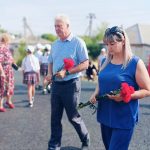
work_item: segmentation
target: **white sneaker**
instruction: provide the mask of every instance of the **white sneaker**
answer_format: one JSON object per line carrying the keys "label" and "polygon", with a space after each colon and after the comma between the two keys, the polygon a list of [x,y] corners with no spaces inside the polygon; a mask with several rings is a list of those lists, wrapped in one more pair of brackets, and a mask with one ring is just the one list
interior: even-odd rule
{"label": "white sneaker", "polygon": [[60,150],[60,147],[55,147],[57,148],[51,147],[49,147],[48,150]]}
{"label": "white sneaker", "polygon": [[35,100],[33,96],[32,99],[33,104]]}
{"label": "white sneaker", "polygon": [[43,95],[47,94],[47,90],[45,89],[44,88],[42,93],[45,94]]}
{"label": "white sneaker", "polygon": [[29,102],[29,107],[32,108],[33,106],[33,101]]}
{"label": "white sneaker", "polygon": [[51,91],[51,87],[50,83],[47,87],[47,92],[50,93]]}

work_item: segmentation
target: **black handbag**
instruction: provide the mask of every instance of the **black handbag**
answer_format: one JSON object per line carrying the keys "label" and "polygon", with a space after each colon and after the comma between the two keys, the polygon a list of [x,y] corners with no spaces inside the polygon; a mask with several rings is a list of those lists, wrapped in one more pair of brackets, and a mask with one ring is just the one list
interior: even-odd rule
{"label": "black handbag", "polygon": [[19,68],[16,64],[12,63],[12,68],[16,70],[18,70],[18,68]]}

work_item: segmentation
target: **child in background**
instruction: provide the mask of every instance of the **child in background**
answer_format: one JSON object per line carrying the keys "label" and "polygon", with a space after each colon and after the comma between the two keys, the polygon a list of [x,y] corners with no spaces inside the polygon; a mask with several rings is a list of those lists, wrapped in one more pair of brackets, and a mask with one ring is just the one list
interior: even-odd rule
{"label": "child in background", "polygon": [[[40,64],[40,59],[43,54],[43,52],[42,52],[44,48],[44,46],[40,43],[38,43],[35,48],[36,51],[34,55],[38,58]],[[40,90],[42,88],[39,83],[40,82],[38,82],[35,88],[37,89],[35,90]],[[39,77],[40,79],[40,75],[39,73]]]}
{"label": "child in background", "polygon": [[39,43],[37,44],[35,49],[36,49],[35,55],[38,59],[40,62],[40,57],[42,56],[43,52],[42,53],[43,48],[44,48],[42,44]]}
{"label": "child in background", "polygon": [[40,58],[40,62],[41,66],[40,67],[40,72],[43,77],[43,94],[46,94],[47,92],[47,88],[46,88],[48,83],[47,82],[46,77],[48,73],[48,58],[50,53],[51,47],[51,45],[47,44],[46,43],[43,54]]}
{"label": "child in background", "polygon": [[23,83],[26,84],[27,84],[28,92],[29,103],[29,107],[33,107],[34,98],[35,92],[35,86],[39,80],[39,76],[38,78],[40,67],[39,62],[36,56],[33,55],[34,49],[34,47],[32,46],[27,46],[26,51],[27,51],[27,55],[23,60],[22,64],[23,76]]}

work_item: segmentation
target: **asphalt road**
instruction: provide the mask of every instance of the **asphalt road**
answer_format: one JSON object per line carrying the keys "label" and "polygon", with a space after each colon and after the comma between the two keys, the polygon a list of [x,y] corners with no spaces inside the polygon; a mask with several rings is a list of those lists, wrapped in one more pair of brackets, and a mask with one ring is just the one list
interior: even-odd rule
{"label": "asphalt road", "polygon": [[[50,95],[42,95],[40,91],[36,91],[35,102],[33,108],[28,108],[27,105],[28,104],[27,99],[27,90],[26,86],[22,84],[22,77],[20,73],[16,72],[15,77],[16,81],[15,90],[15,94],[13,98],[15,106],[16,106],[14,110],[7,109],[7,112],[3,113],[0,113],[0,150],[47,150],[47,144],[49,139],[50,133]],[[136,126],[134,134],[130,145],[129,150],[150,150],[150,98],[141,99],[140,103],[139,122]],[[80,111],[81,114],[86,124],[91,136],[91,143],[90,150],[105,150],[101,139],[101,134],[99,125],[96,120],[96,115],[92,115],[92,110],[85,108]],[[61,150],[80,150],[81,143],[74,129],[68,121],[65,112],[62,121],[63,127],[63,131],[62,146]],[[82,81],[82,88],[81,101],[84,102],[88,100],[95,87],[96,83],[86,81]]]}

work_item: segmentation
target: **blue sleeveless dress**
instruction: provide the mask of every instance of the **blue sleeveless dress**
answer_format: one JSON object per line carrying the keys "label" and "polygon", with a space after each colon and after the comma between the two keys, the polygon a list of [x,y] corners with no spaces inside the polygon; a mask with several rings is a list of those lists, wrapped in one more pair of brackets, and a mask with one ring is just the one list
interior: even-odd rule
{"label": "blue sleeveless dress", "polygon": [[[120,102],[116,102],[107,98],[105,99],[103,99],[98,102],[97,121],[109,127],[116,128],[125,129],[129,129],[133,128],[135,124],[138,120],[138,100],[132,100],[128,103]],[[109,93],[111,91],[115,90],[120,89],[122,81],[127,83],[131,86],[133,86],[135,90],[138,90],[139,88],[136,82],[135,76],[137,64],[139,60],[140,59],[136,56],[133,56],[132,58],[125,69],[122,68],[122,65],[118,65],[110,63],[99,73],[99,75],[98,79],[100,92],[99,95],[101,95]]]}

